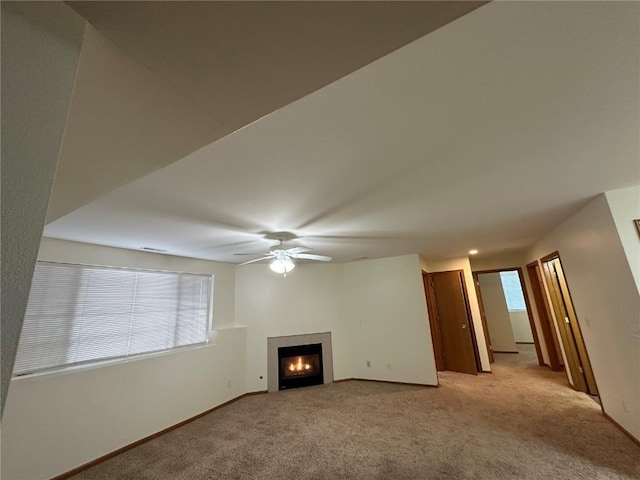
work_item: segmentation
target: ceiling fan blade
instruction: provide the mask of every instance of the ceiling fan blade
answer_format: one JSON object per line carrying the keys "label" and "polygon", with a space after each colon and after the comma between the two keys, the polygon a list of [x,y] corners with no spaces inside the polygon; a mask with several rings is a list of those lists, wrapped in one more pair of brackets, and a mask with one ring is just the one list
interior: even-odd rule
{"label": "ceiling fan blade", "polygon": [[239,264],[239,266],[241,266],[257,262],[269,259],[275,258],[275,256],[271,255],[269,256],[267,256],[259,258],[245,262]]}
{"label": "ceiling fan blade", "polygon": [[298,254],[291,254],[290,256],[294,258],[313,260],[320,261],[331,261],[332,257],[320,255],[310,254],[304,253],[300,253]]}
{"label": "ceiling fan blade", "polygon": [[295,247],[287,248],[286,251],[289,255],[296,254],[308,252],[312,250],[311,248],[304,246],[297,246]]}
{"label": "ceiling fan blade", "polygon": [[261,255],[265,252],[255,252],[253,253],[235,253],[232,255],[241,256],[245,256],[250,255],[252,256]]}

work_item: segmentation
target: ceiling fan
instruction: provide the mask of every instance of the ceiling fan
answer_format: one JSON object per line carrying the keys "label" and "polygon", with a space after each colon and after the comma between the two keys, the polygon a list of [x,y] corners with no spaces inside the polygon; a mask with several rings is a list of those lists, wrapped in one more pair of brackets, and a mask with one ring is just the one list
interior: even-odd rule
{"label": "ceiling fan", "polygon": [[[271,247],[270,251],[266,253],[262,257],[238,264],[240,266],[267,260],[272,260],[270,264],[270,269],[276,273],[285,275],[296,267],[292,259],[299,259],[328,262],[332,260],[332,257],[308,253],[313,250],[309,247],[298,245],[290,245],[286,243],[298,237],[290,232],[276,232],[265,235],[266,239],[274,239],[279,241],[278,245]],[[235,254],[238,255],[256,255],[254,254]]]}

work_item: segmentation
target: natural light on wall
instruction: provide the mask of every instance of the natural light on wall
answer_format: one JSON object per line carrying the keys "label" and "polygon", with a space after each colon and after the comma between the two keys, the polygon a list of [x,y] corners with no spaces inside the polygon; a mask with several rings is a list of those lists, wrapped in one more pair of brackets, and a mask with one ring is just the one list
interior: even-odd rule
{"label": "natural light on wall", "polygon": [[500,276],[507,305],[508,311],[522,311],[526,310],[526,307],[518,272],[514,271],[505,271],[500,272]]}
{"label": "natural light on wall", "polygon": [[132,269],[39,262],[36,267],[14,369],[14,375],[23,375],[57,367],[160,351],[207,342],[212,292],[212,276]]}

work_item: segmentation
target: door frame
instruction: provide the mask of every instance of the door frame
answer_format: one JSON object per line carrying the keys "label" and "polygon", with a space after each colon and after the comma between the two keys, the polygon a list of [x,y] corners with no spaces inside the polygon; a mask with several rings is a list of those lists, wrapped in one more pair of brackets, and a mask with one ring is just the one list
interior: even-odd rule
{"label": "door frame", "polygon": [[[460,274],[461,287],[467,318],[469,329],[469,334],[476,367],[475,375],[483,372],[473,321],[473,317],[471,311],[464,270],[461,269],[432,272],[428,272],[422,271],[423,275],[423,282],[425,289],[425,296],[427,303],[430,327],[432,334],[432,340],[436,362],[436,370],[441,371],[446,370],[446,362],[444,359],[441,332],[441,328],[439,324],[437,312],[435,292],[433,284],[431,280],[434,275],[445,273],[456,273]],[[442,370],[437,369],[439,361]],[[436,332],[435,339],[432,333]],[[441,349],[437,353],[436,348]],[[440,354],[440,361],[437,359]]]}
{"label": "door frame", "polygon": [[[567,367],[571,369],[571,375],[574,389],[585,393],[599,395],[599,391],[588,352],[573,302],[559,252],[556,251],[540,259],[543,271],[545,275],[545,264],[557,260],[560,267],[562,278],[558,278],[559,291],[551,292],[551,286],[546,285],[550,296],[549,301],[553,303],[554,294],[559,295],[559,300],[563,302],[567,313],[569,331],[567,331],[567,322],[562,322],[555,314],[558,330],[560,331],[568,363]],[[586,361],[586,366],[583,362],[582,355]],[[566,294],[563,290],[563,283]]]}
{"label": "door frame", "polygon": [[473,274],[480,307],[483,319],[483,327],[485,328],[485,332],[489,332],[485,323],[486,321],[486,317],[483,304],[481,299],[482,297],[479,285],[478,275],[484,274],[495,273],[506,271],[515,271],[518,273],[520,284],[524,299],[528,318],[533,338],[537,357],[539,365],[544,366],[545,365],[541,349],[537,330],[533,316],[524,276],[521,267],[507,267],[495,269],[473,271]]}
{"label": "door frame", "polygon": [[494,363],[495,361],[490,335],[487,322],[486,317],[483,300],[480,290],[479,281],[476,272],[472,272],[473,279],[474,285],[476,291],[483,329],[484,336],[490,363]]}
{"label": "door frame", "polygon": [[561,362],[562,354],[559,349],[558,340],[552,321],[552,317],[546,297],[542,276],[541,267],[537,260],[526,265],[531,287],[538,316],[549,359],[549,367],[554,371],[562,371],[564,368]]}
{"label": "door frame", "polygon": [[422,272],[424,289],[432,341],[433,348],[436,367],[436,371],[442,371],[446,370],[446,364],[443,353],[442,339],[439,322],[436,321],[437,313],[435,310],[435,298],[433,290],[431,287],[431,274],[423,270]]}

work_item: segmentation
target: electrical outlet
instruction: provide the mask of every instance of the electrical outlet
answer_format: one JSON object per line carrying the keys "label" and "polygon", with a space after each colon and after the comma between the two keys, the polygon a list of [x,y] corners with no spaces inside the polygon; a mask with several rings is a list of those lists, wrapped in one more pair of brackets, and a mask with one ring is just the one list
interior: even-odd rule
{"label": "electrical outlet", "polygon": [[231,386],[231,380],[228,380],[227,383],[227,387],[230,388]]}
{"label": "electrical outlet", "polygon": [[390,370],[391,370],[391,364],[389,363],[387,363],[387,369]]}
{"label": "electrical outlet", "polygon": [[371,366],[371,361],[369,360],[367,360],[366,363],[367,368],[370,368]]}

